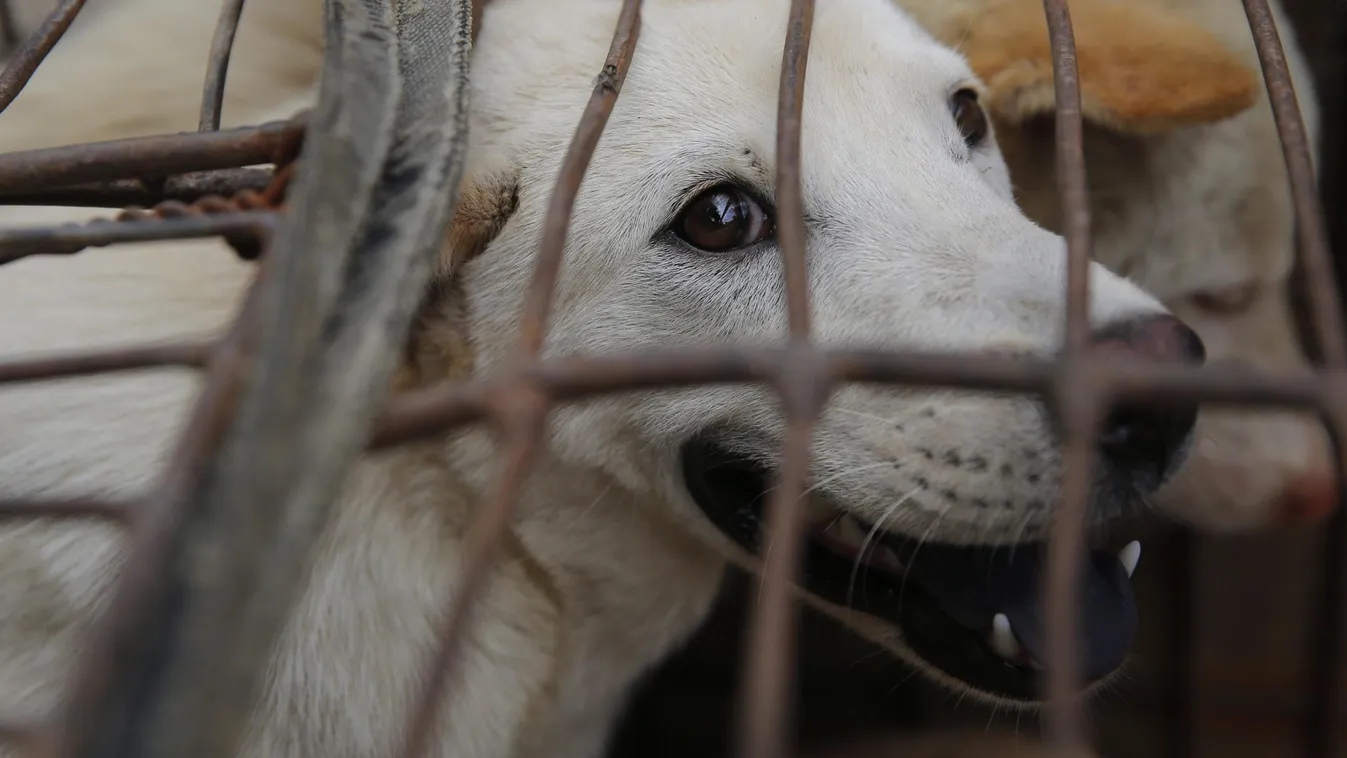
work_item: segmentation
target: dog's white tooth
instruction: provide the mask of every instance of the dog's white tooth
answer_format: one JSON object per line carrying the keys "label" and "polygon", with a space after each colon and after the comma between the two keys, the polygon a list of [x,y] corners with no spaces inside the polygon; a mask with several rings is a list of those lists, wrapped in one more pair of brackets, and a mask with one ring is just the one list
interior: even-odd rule
{"label": "dog's white tooth", "polygon": [[839,522],[838,537],[846,544],[850,547],[859,549],[865,539],[865,532],[858,521],[852,516],[848,514],[842,516]]}
{"label": "dog's white tooth", "polygon": [[1141,551],[1141,546],[1139,542],[1134,540],[1121,549],[1118,554],[1118,558],[1129,578],[1132,576],[1138,564]]}
{"label": "dog's white tooth", "polygon": [[885,565],[895,569],[902,569],[902,564],[894,550],[886,546],[881,546],[877,552],[877,557],[881,565]]}
{"label": "dog's white tooth", "polygon": [[1014,660],[1020,655],[1020,647],[1012,631],[1008,617],[1004,614],[997,613],[993,618],[991,632],[989,636],[989,645],[994,652],[1001,657],[1008,660]]}

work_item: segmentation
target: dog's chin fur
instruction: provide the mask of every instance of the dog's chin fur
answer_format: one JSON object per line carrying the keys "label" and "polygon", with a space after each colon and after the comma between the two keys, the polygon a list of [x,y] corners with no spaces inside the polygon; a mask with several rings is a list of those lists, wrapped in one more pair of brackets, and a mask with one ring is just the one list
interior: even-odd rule
{"label": "dog's chin fur", "polygon": [[[707,387],[604,398],[554,411],[546,444],[529,476],[502,559],[478,605],[430,754],[444,758],[592,758],[600,753],[632,683],[691,633],[708,613],[727,560],[675,473],[676,445],[708,422],[733,421],[771,439],[782,432],[774,398],[762,388]],[[814,28],[804,119],[804,187],[810,212],[811,288],[816,336],[824,343],[1048,354],[1061,338],[1063,243],[1019,212],[995,141],[967,145],[949,111],[954,87],[982,88],[960,56],[933,41],[886,0],[820,4]],[[552,355],[719,343],[776,343],[786,330],[779,264],[773,245],[724,256],[694,252],[662,232],[693,185],[730,176],[770,198],[778,75],[788,7],[786,0],[648,0],[636,59],[576,204],[547,350]],[[244,740],[243,754],[370,758],[396,750],[464,556],[465,535],[498,470],[499,451],[485,430],[476,429],[369,457],[353,468],[313,557],[307,585],[275,649],[269,676]],[[620,10],[611,0],[497,0],[489,7],[474,59],[471,136],[461,202],[395,386],[398,390],[490,372],[509,358],[551,188]],[[871,521],[892,516],[895,530],[958,542],[997,540],[1050,521],[1059,461],[1041,410],[1030,400],[848,386],[838,392],[816,428],[816,463]],[[180,0],[122,0],[54,51],[23,95],[0,118],[0,151],[191,129],[203,62],[217,9]],[[97,251],[72,259],[31,259],[0,269],[0,299],[26,316],[0,323],[0,353],[69,349],[219,332],[234,314],[252,272],[214,242]],[[198,378],[167,373],[28,386],[0,392],[0,482],[5,496],[131,496],[153,485],[200,384]],[[38,720],[57,704],[88,629],[105,604],[126,547],[109,526],[39,523],[0,530],[0,721]],[[249,2],[231,68],[225,115],[232,124],[284,118],[311,100],[313,81],[294,72],[317,66],[320,0]],[[1164,312],[1156,299],[1094,265],[1090,317],[1098,325]],[[7,208],[0,221],[18,225],[78,216],[74,211]],[[891,636],[885,646],[941,680]]]}

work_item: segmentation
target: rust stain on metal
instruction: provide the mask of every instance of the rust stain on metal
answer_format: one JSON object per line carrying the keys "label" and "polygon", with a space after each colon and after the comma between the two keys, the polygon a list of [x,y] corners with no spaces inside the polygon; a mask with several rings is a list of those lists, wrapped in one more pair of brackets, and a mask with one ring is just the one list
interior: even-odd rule
{"label": "rust stain on metal", "polygon": [[[221,236],[240,241],[267,237],[275,220],[275,213],[268,211],[244,211],[214,215],[186,215],[173,218],[150,217],[117,220],[99,219],[83,224],[74,223],[51,227],[22,228],[0,231],[0,266],[34,255],[66,255],[79,252],[89,247],[143,241],[181,239]],[[252,250],[255,243],[248,241],[244,246],[244,252]]]}
{"label": "rust stain on metal", "polygon": [[271,169],[257,168],[228,168],[178,174],[157,180],[125,179],[85,183],[11,194],[0,194],[0,203],[7,205],[40,205],[78,207],[121,208],[128,206],[152,206],[170,199],[189,204],[209,195],[229,197],[245,190],[260,192],[268,188],[273,180],[275,172]]}
{"label": "rust stain on metal", "polygon": [[113,219],[97,219],[83,224],[73,223],[50,227],[22,228],[0,232],[0,266],[32,255],[74,254],[90,247],[138,241],[220,236],[245,260],[255,260],[267,244],[277,221],[276,214],[284,211],[284,196],[295,169],[292,162],[272,173],[268,186],[260,192],[246,187],[228,198],[217,195],[206,195],[188,203],[175,200],[165,200],[148,209],[130,206]]}

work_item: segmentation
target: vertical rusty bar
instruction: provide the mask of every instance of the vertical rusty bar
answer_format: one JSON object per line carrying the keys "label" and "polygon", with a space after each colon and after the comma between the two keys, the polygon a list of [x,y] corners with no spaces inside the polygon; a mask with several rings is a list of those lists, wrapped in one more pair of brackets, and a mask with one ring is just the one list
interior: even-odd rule
{"label": "vertical rusty bar", "polygon": [[4,111],[19,94],[42,62],[66,32],[84,5],[85,0],[62,0],[61,4],[47,17],[39,28],[18,50],[0,75],[0,112]]}
{"label": "vertical rusty bar", "polygon": [[503,424],[504,438],[509,450],[508,457],[498,476],[495,490],[486,502],[486,507],[474,523],[464,549],[463,570],[451,597],[429,674],[416,705],[400,755],[404,758],[419,758],[427,754],[436,728],[452,728],[451,724],[439,723],[437,707],[456,670],[458,649],[474,608],[473,601],[481,594],[509,524],[511,515],[540,443],[547,398],[534,394],[513,410],[511,421]]}
{"label": "vertical rusty bar", "polygon": [[814,14],[814,0],[793,0],[783,52],[777,119],[776,159],[777,163],[776,198],[778,221],[778,238],[783,261],[790,334],[792,340],[807,340],[810,332],[810,318],[806,245],[807,241],[801,172],[801,140],[804,87]]}
{"label": "vertical rusty bar", "polygon": [[1092,234],[1084,152],[1079,75],[1074,37],[1069,10],[1064,0],[1044,0],[1053,57],[1053,69],[1055,88],[1056,172],[1062,207],[1063,231],[1067,249],[1065,351],[1069,360],[1079,355],[1088,343],[1089,264],[1092,258]]}
{"label": "vertical rusty bar", "polygon": [[788,425],[766,525],[766,549],[760,584],[760,598],[748,630],[747,657],[739,704],[741,719],[738,753],[742,758],[782,758],[789,753],[788,717],[795,695],[796,606],[790,588],[798,574],[803,540],[804,493],[810,461],[809,452],[812,427],[826,397],[830,379],[820,370],[811,345],[805,221],[801,172],[802,113],[808,59],[815,12],[814,0],[792,0],[783,48],[778,97],[776,157],[776,202],[778,210],[778,239],[783,263],[791,349],[781,367],[778,386]]}
{"label": "vertical rusty bar", "polygon": [[[788,713],[794,701],[796,630],[796,607],[789,588],[798,571],[802,544],[802,526],[812,424],[818,409],[812,391],[785,402],[789,423],[784,441],[781,468],[772,491],[765,536],[765,556],[759,598],[748,630],[745,672],[738,707],[740,719],[738,755],[742,758],[783,758],[788,755]],[[784,379],[797,385],[815,381],[806,375]]]}
{"label": "vertical rusty bar", "polygon": [[544,235],[521,318],[519,352],[521,360],[529,360],[540,354],[545,339],[548,319],[561,267],[565,243],[575,202],[589,164],[620,92],[639,36],[641,0],[624,0],[613,40],[589,102],[574,135],[550,201],[544,228]]}
{"label": "vertical rusty bar", "polygon": [[1336,278],[1331,255],[1327,229],[1319,200],[1310,147],[1283,47],[1267,0],[1242,0],[1252,33],[1275,122],[1281,142],[1293,201],[1301,264],[1304,268],[1306,291],[1309,297],[1314,331],[1325,365],[1335,369],[1347,366],[1347,351],[1340,297],[1335,287]]}
{"label": "vertical rusty bar", "polygon": [[1049,745],[1065,756],[1077,755],[1085,746],[1078,690],[1080,679],[1078,604],[1085,524],[1094,466],[1094,441],[1098,429],[1100,404],[1093,387],[1064,383],[1057,388],[1057,406],[1062,417],[1061,428],[1062,462],[1061,500],[1050,531],[1043,589],[1046,641],[1046,735]]}
{"label": "vertical rusty bar", "polygon": [[199,120],[198,131],[213,131],[219,129],[227,76],[232,49],[244,6],[245,0],[223,0],[221,11],[210,49]]}
{"label": "vertical rusty bar", "polygon": [[[461,577],[450,602],[434,658],[434,666],[414,710],[402,755],[416,758],[427,749],[435,722],[436,708],[451,677],[473,599],[483,591],[517,504],[523,481],[545,431],[547,398],[531,388],[516,386],[499,395],[495,418],[504,429],[508,463],[484,512],[474,522]],[[522,363],[538,358],[543,348],[549,314],[560,270],[572,211],[583,179],[619,94],[639,37],[642,0],[624,0],[607,57],[564,159],[544,223],[544,235],[521,316],[517,359]],[[479,21],[484,3],[480,0],[474,8],[474,18]]]}
{"label": "vertical rusty bar", "polygon": [[1055,89],[1058,188],[1061,196],[1067,250],[1065,328],[1062,366],[1054,397],[1062,419],[1063,467],[1060,502],[1050,536],[1046,574],[1043,589],[1048,671],[1046,675],[1047,733],[1050,744],[1064,751],[1063,756],[1082,745],[1078,700],[1073,696],[1079,679],[1077,600],[1087,506],[1090,497],[1093,445],[1099,411],[1095,388],[1085,381],[1084,356],[1089,341],[1088,279],[1091,256],[1091,226],[1084,158],[1079,76],[1071,17],[1065,0],[1043,0],[1052,51]]}

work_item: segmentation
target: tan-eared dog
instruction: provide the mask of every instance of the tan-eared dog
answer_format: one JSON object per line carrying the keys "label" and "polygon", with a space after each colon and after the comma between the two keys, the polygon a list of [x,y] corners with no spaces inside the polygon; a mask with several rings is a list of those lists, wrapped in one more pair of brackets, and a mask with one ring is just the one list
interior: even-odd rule
{"label": "tan-eared dog", "polygon": [[[761,388],[714,387],[608,398],[555,413],[543,459],[529,478],[503,562],[468,635],[459,685],[445,702],[434,756],[598,756],[632,682],[697,627],[713,598],[727,555],[758,547],[761,503],[783,432],[773,398]],[[1050,355],[1060,343],[1064,244],[1018,209],[986,104],[995,101],[963,57],[937,42],[888,0],[836,0],[818,7],[807,83],[803,144],[812,300],[817,337],[829,346],[904,347]],[[577,202],[547,350],[552,355],[722,343],[774,343],[786,332],[772,189],[775,109],[787,0],[646,0],[640,48]],[[1032,702],[1044,643],[1038,625],[1039,550],[1055,501],[1060,468],[1050,418],[1029,399],[857,386],[838,391],[817,427],[806,584],[811,597],[938,681],[1005,706]],[[495,447],[476,430],[369,458],[353,470],[286,631],[246,740],[246,755],[350,757],[388,755],[396,746],[461,561],[463,533],[494,474]],[[555,174],[607,48],[619,6],[610,0],[495,0],[474,56],[470,155],[440,274],[397,385],[407,387],[491,373],[507,356]],[[71,31],[14,106],[0,117],[0,151],[192,128],[216,6],[175,0],[124,0]],[[0,269],[0,298],[24,317],[0,321],[0,351],[7,355],[216,333],[232,316],[252,270],[214,243],[171,243],[23,261]],[[165,372],[7,389],[0,393],[0,496],[132,496],[152,485],[198,385],[193,377]],[[82,638],[121,562],[111,526],[30,524],[0,533],[0,720],[37,719],[55,706]],[[320,2],[250,2],[231,70],[227,124],[284,118],[311,102]],[[1192,442],[1195,410],[1118,412],[1107,424],[1090,522],[1104,528],[1178,471]],[[1094,265],[1091,316],[1101,347],[1139,360],[1202,361],[1202,341],[1142,289]],[[1082,609],[1086,672],[1094,684],[1107,680],[1124,660],[1137,619],[1129,584],[1136,548],[1099,544],[1084,578],[1093,599]],[[0,221],[19,224],[79,216],[79,212],[7,208]],[[856,561],[868,565],[867,592],[852,593]]]}

